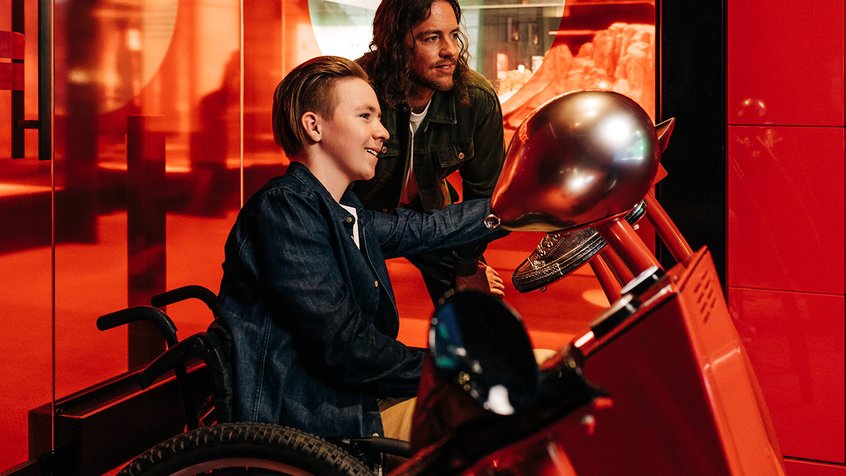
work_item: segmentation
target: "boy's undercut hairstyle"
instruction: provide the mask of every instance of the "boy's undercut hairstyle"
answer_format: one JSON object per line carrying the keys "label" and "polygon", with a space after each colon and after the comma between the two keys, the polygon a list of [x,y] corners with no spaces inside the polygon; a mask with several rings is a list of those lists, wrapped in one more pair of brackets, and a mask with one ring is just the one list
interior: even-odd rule
{"label": "boy's undercut hairstyle", "polygon": [[339,101],[334,87],[338,80],[346,78],[359,78],[370,83],[366,73],[358,64],[345,58],[334,56],[319,56],[302,63],[289,72],[278,85],[274,94],[272,113],[272,128],[275,142],[280,145],[288,157],[298,156],[311,141],[300,122],[301,117],[307,112],[313,112],[325,116],[332,115]]}
{"label": "boy's undercut hairstyle", "polygon": [[[374,61],[369,70],[376,90],[380,96],[389,106],[394,107],[406,103],[412,84],[410,77],[411,66],[409,58],[407,41],[411,36],[412,29],[430,16],[432,6],[435,2],[442,1],[448,4],[452,9],[460,26],[462,21],[461,10],[457,0],[382,0],[375,13],[373,24],[373,39],[370,44],[371,55],[366,61]],[[462,103],[470,103],[466,88],[467,78],[469,69],[468,60],[469,55],[467,39],[461,31],[459,35],[460,49],[457,57],[453,88]],[[413,48],[415,39],[411,38]]]}

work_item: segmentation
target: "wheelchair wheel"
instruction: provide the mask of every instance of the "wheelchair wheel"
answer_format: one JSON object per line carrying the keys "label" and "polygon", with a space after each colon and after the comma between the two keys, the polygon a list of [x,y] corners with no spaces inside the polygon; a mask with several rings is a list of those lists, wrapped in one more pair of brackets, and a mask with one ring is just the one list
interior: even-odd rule
{"label": "wheelchair wheel", "polygon": [[368,475],[373,474],[363,463],[340,448],[314,435],[295,429],[276,425],[253,423],[228,423],[202,428],[178,435],[155,446],[139,456],[118,473],[125,476],[146,475],[243,474],[324,475]]}

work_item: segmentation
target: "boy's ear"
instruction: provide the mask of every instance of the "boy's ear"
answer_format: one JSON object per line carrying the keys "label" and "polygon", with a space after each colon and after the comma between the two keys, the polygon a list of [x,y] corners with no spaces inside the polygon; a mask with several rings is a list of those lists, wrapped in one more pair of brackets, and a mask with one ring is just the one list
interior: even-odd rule
{"label": "boy's ear", "polygon": [[307,136],[314,142],[320,142],[321,138],[320,127],[319,128],[320,117],[315,113],[310,111],[305,113],[301,117],[301,124]]}

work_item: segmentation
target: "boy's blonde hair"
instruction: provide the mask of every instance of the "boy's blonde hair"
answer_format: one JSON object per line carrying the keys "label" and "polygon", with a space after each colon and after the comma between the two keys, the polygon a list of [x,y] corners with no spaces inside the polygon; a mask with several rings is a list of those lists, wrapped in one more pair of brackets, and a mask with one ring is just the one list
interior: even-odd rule
{"label": "boy's blonde hair", "polygon": [[358,64],[345,58],[334,56],[321,56],[309,60],[297,66],[284,77],[275,90],[272,111],[272,125],[275,142],[282,147],[287,156],[292,157],[300,155],[310,140],[307,136],[300,122],[302,115],[307,112],[313,112],[325,116],[331,115],[339,102],[334,88],[337,81],[346,78],[359,78],[369,82],[368,76]]}

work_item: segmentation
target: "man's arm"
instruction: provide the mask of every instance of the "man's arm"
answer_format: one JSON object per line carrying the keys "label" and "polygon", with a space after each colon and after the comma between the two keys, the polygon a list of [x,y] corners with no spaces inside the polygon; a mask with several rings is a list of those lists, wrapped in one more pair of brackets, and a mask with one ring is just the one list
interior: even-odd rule
{"label": "man's arm", "polygon": [[470,106],[473,110],[474,125],[465,128],[473,131],[473,158],[462,164],[459,173],[462,179],[462,196],[464,200],[491,197],[503,165],[505,153],[504,136],[501,107],[498,98],[491,92],[482,88],[471,88],[471,93],[472,102]]}
{"label": "man's arm", "polygon": [[[491,196],[503,166],[505,151],[501,105],[498,99],[492,92],[482,88],[474,89],[472,108],[474,108],[476,121],[473,128],[474,157],[459,169],[462,180],[462,193],[465,200]],[[472,289],[500,296],[504,295],[504,285],[498,273],[481,259],[486,246],[465,246],[454,249],[453,254],[456,260],[455,277],[455,289]]]}
{"label": "man's arm", "polygon": [[373,389],[378,393],[380,387],[415,389],[422,363],[422,356],[398,341],[379,332],[373,325],[373,316],[365,316],[352,295],[350,283],[345,281],[337,260],[337,252],[331,244],[329,231],[315,201],[294,193],[279,191],[267,195],[268,202],[256,219],[256,262],[265,265],[257,269],[258,281],[262,283],[263,293],[276,301],[273,307],[283,326],[291,333],[298,351],[309,363],[325,372],[326,379],[340,385]]}

